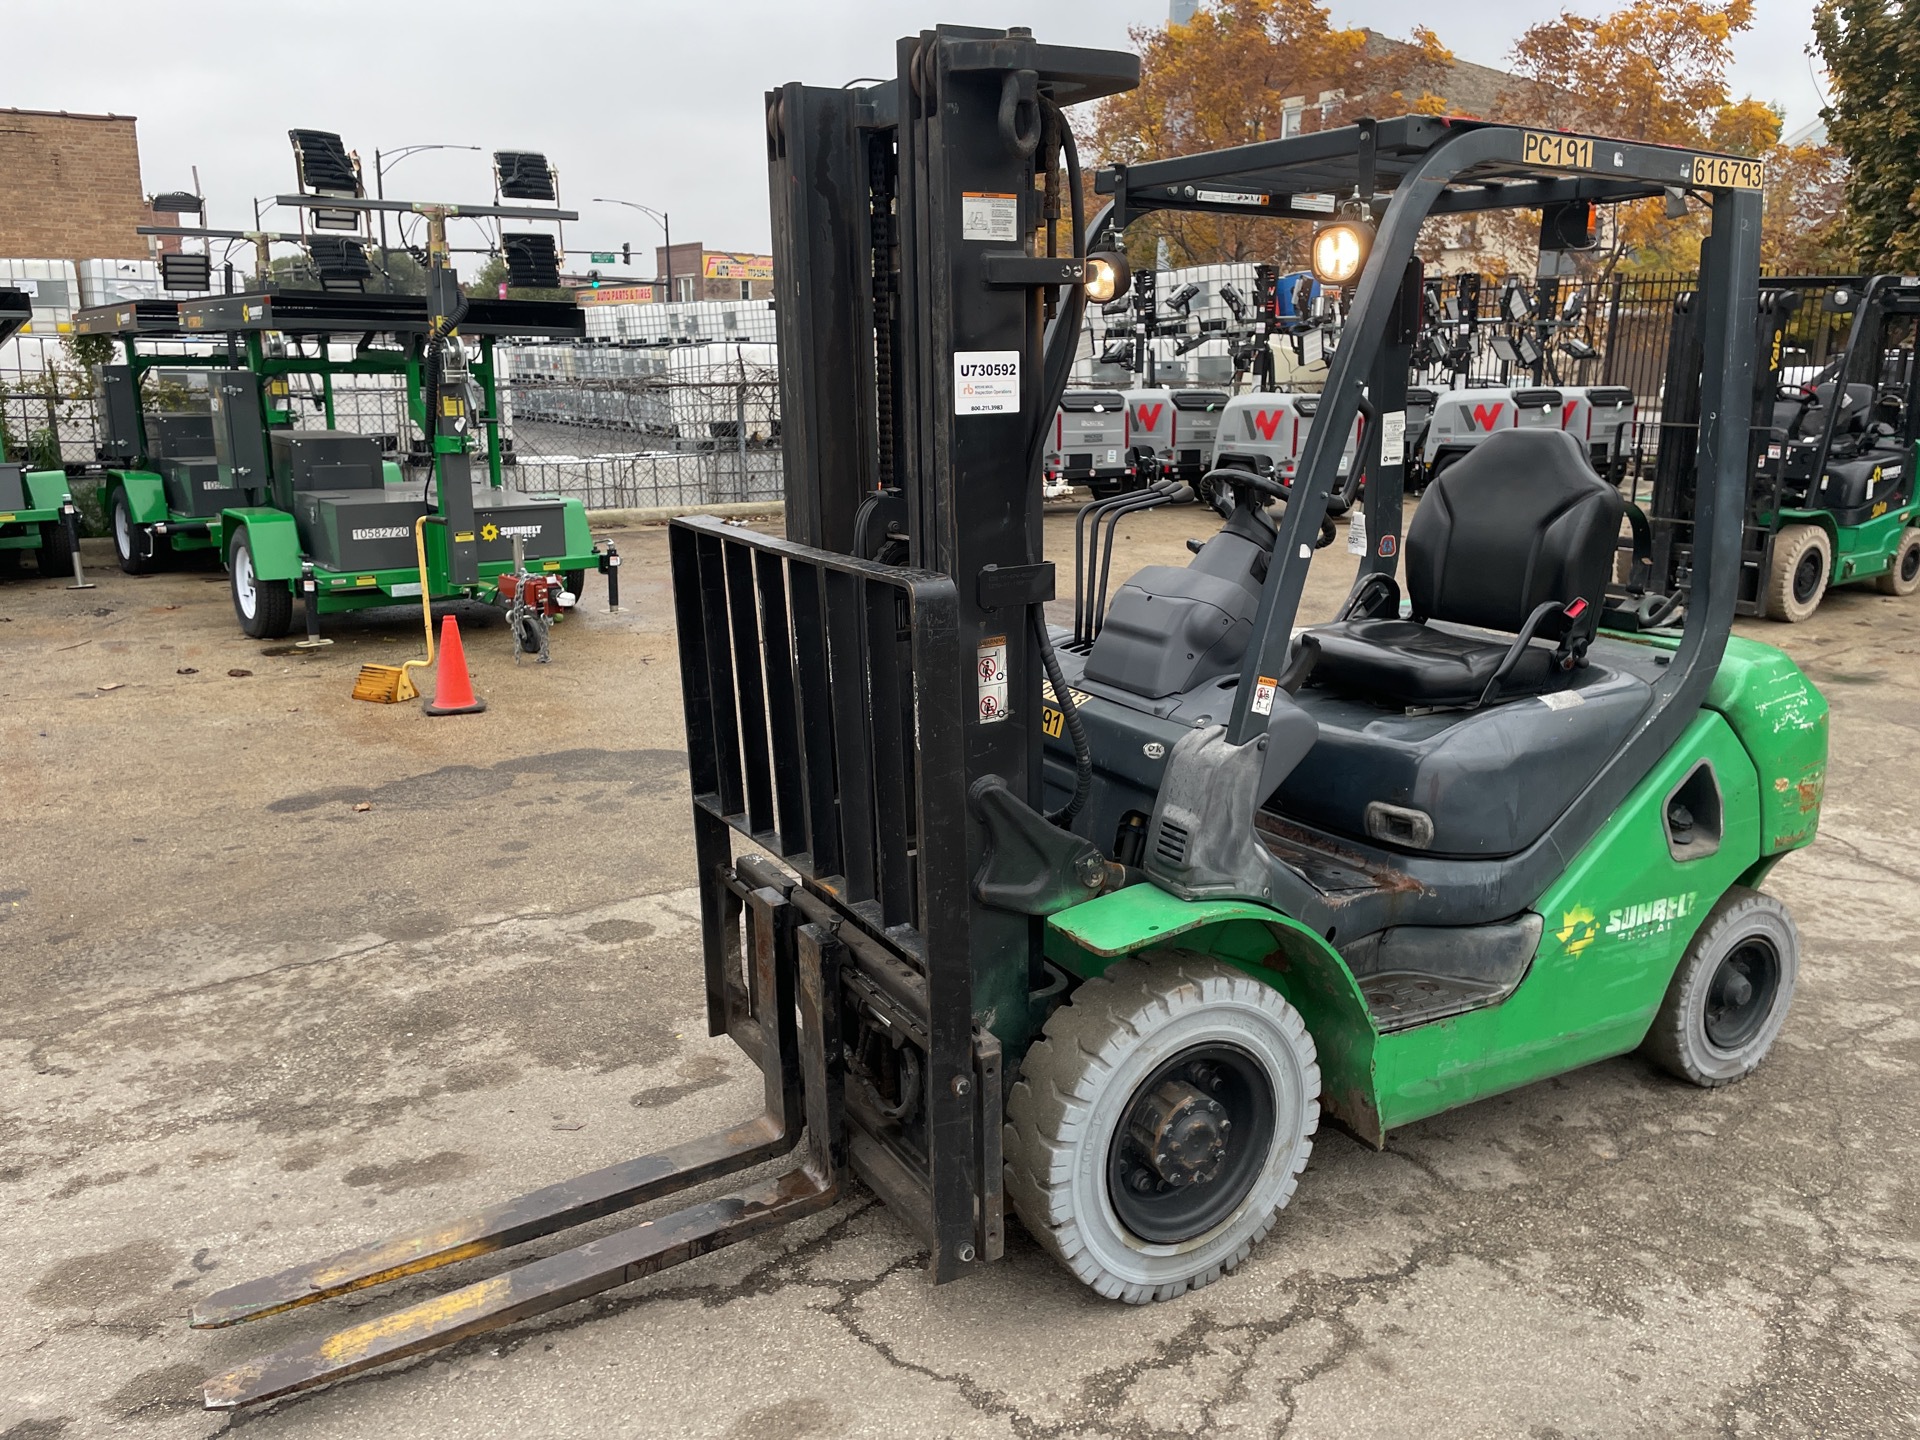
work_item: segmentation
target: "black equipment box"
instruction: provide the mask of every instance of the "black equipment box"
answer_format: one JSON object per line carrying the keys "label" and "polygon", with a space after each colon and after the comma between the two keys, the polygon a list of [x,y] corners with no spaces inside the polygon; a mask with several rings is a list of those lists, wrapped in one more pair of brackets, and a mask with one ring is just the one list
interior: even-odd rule
{"label": "black equipment box", "polygon": [[417,486],[299,491],[291,507],[302,547],[318,567],[337,572],[364,572],[416,567],[418,563],[414,529],[416,519],[430,511]]}
{"label": "black equipment box", "polygon": [[225,507],[245,505],[246,500],[243,492],[226,484],[217,460],[209,456],[194,458],[168,458],[158,461],[170,510],[176,514],[204,518],[216,517]]}
{"label": "black equipment box", "polygon": [[273,503],[279,508],[294,511],[294,496],[309,491],[383,490],[385,484],[382,452],[377,438],[340,430],[274,430],[270,436]]}
{"label": "black equipment box", "polygon": [[523,555],[528,562],[567,554],[564,524],[565,506],[559,499],[536,499],[514,489],[475,485],[473,502],[479,563],[512,562],[514,538],[523,541]]}

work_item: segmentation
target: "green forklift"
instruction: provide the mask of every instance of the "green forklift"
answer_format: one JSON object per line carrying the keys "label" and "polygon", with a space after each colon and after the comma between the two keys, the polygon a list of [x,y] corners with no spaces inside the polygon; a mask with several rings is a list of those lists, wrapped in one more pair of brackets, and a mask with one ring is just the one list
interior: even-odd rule
{"label": "green forklift", "polygon": [[[1870,585],[1882,594],[1904,598],[1920,590],[1920,490],[1916,490],[1920,417],[1913,403],[1917,328],[1920,324],[1920,282],[1911,277],[1880,275],[1821,287],[1816,307],[1804,287],[1763,291],[1761,372],[1763,444],[1755,448],[1746,500],[1737,612],[1796,624],[1811,617],[1834,585]],[[1656,465],[1651,497],[1652,565],[1646,584],[1655,591],[1685,591],[1692,583],[1694,540],[1692,476],[1670,459]],[[1845,322],[1845,340],[1831,360],[1806,379],[1782,373],[1781,359],[1797,333]],[[1667,371],[1669,394],[1698,361],[1690,296],[1680,304]],[[1661,423],[1687,427],[1696,418],[1669,403]]]}
{"label": "green forklift", "polygon": [[[72,499],[65,469],[35,469],[9,456],[5,433],[0,433],[0,580],[22,573],[21,557],[32,551],[41,577],[82,581],[76,562],[78,551],[78,513]],[[31,322],[31,297],[20,289],[0,288],[0,345]]]}
{"label": "green forklift", "polygon": [[[1136,56],[1040,44],[1029,31],[943,27],[901,40],[893,82],[769,91],[766,113],[783,375],[786,536],[690,517],[670,527],[710,1033],[732,1037],[765,1077],[761,1117],[462,1217],[220,1291],[195,1305],[194,1325],[221,1328],[500,1251],[791,1154],[785,1168],[338,1330],[224,1370],[205,1385],[216,1409],[268,1401],[572,1303],[830,1206],[857,1177],[920,1239],[935,1283],[958,1279],[1003,1256],[1007,1214],[1094,1291],[1127,1302],[1170,1301],[1231,1271],[1276,1227],[1326,1118],[1375,1147],[1436,1112],[1628,1053],[1700,1087],[1736,1082],[1761,1062],[1786,1022],[1801,946],[1787,907],[1761,889],[1775,863],[1813,839],[1823,794],[1827,706],[1787,656],[1732,635],[1749,450],[1761,176],[1757,161],[1478,121],[1412,116],[1099,171],[1092,218],[1067,108],[1138,84]],[[1398,426],[1424,286],[1414,247],[1427,217],[1637,201],[1673,191],[1704,209],[1699,423],[1683,440],[1697,483],[1692,586],[1655,604],[1608,589],[1624,502],[1564,432],[1498,434],[1435,480],[1403,535],[1404,454],[1382,443]],[[1038,478],[1087,307],[1125,292],[1124,229],[1158,211],[1264,216],[1312,227],[1316,269],[1347,307],[1320,414],[1290,487],[1250,469],[1202,477],[1222,521],[1184,566],[1150,566],[1125,580],[1090,643],[1052,622]],[[1337,619],[1303,627],[1297,610],[1317,539],[1364,386],[1383,423],[1365,427],[1367,548]]]}

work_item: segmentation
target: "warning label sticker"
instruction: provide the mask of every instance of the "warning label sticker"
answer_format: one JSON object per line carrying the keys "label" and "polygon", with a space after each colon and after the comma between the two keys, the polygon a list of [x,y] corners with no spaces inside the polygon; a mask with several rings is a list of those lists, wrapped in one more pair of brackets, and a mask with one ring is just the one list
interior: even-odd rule
{"label": "warning label sticker", "polygon": [[1008,719],[1008,702],[1007,641],[1004,635],[986,637],[979,643],[977,652],[978,710],[981,723],[996,723]]}
{"label": "warning label sticker", "polygon": [[1019,209],[1017,195],[966,191],[962,196],[962,239],[1011,243],[1018,240]]}
{"label": "warning label sticker", "polygon": [[1252,712],[1262,716],[1271,716],[1278,685],[1277,677],[1259,676],[1257,680],[1251,704]]}
{"label": "warning label sticker", "polygon": [[1016,413],[1020,407],[1020,384],[1021,354],[1016,350],[985,352],[955,352],[955,415],[1003,414]]}
{"label": "warning label sticker", "polygon": [[1381,465],[1386,466],[1396,466],[1404,464],[1405,451],[1406,413],[1402,410],[1389,412],[1382,417],[1381,432]]}
{"label": "warning label sticker", "polygon": [[1368,548],[1368,539],[1364,510],[1356,509],[1349,513],[1347,544],[1348,553],[1355,555],[1366,555]]}

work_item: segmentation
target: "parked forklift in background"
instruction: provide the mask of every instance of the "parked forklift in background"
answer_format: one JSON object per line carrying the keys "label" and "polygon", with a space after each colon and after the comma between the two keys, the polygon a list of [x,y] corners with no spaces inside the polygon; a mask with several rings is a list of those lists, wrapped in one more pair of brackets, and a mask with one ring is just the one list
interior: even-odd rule
{"label": "parked forklift in background", "polygon": [[[1871,582],[1883,595],[1908,596],[1920,590],[1920,494],[1914,481],[1920,421],[1914,402],[1916,326],[1920,324],[1920,283],[1909,277],[1877,275],[1860,284],[1828,286],[1816,301],[1828,315],[1852,314],[1844,347],[1811,379],[1788,381],[1780,370],[1794,308],[1807,304],[1801,288],[1768,290],[1759,307],[1763,443],[1753,456],[1745,506],[1737,612],[1796,623],[1812,616],[1831,586]],[[1650,509],[1653,538],[1649,588],[1682,591],[1693,584],[1694,535],[1692,477],[1682,468],[1667,462],[1656,467]],[[1676,316],[1667,372],[1669,389],[1699,361],[1698,325],[1691,296]],[[1685,426],[1694,418],[1669,402],[1662,424]]]}
{"label": "parked forklift in background", "polygon": [[[10,454],[4,427],[0,429],[0,580],[20,574],[22,556],[32,551],[41,577],[80,580],[75,560],[79,535],[78,521],[65,468],[35,468]],[[32,298],[17,288],[0,288],[0,345],[30,323]]]}
{"label": "parked forklift in background", "polygon": [[[1130,1302],[1169,1301],[1234,1269],[1272,1228],[1299,1180],[1323,1114],[1370,1144],[1447,1108],[1632,1050],[1698,1086],[1735,1082],[1761,1062],[1785,1021],[1800,950],[1791,915],[1759,888],[1780,858],[1813,840],[1825,777],[1826,705],[1785,655],[1731,636],[1747,470],[1760,202],[1756,160],[1420,115],[1100,171],[1091,219],[1067,108],[1137,84],[1134,55],[1042,45],[1027,31],[940,27],[900,41],[895,81],[770,91],[766,119],[783,368],[786,537],[697,517],[669,529],[710,1033],[732,1037],[764,1073],[766,1113],[743,1126],[202,1299],[194,1323],[225,1327],[505,1248],[797,1151],[783,1172],[223,1372],[205,1387],[216,1408],[265,1401],[552,1309],[821,1210],[857,1176],[926,1246],[933,1281],[955,1280],[1002,1256],[1005,1212],[1097,1293]],[[1705,212],[1697,428],[1670,441],[1697,479],[1691,588],[1659,613],[1607,589],[1623,502],[1561,431],[1499,433],[1437,480],[1402,536],[1403,457],[1382,445],[1401,412],[1423,289],[1414,244],[1428,216],[1655,198],[1679,187]],[[1246,215],[1312,224],[1316,270],[1347,307],[1320,410],[1279,515],[1280,482],[1251,468],[1202,476],[1222,523],[1184,567],[1149,566],[1126,581],[1090,644],[1047,621],[1056,572],[1042,552],[1040,469],[1086,307],[1125,290],[1124,228],[1160,211]],[[1367,550],[1338,619],[1296,631],[1303,586],[1363,388],[1383,419],[1363,436]]]}

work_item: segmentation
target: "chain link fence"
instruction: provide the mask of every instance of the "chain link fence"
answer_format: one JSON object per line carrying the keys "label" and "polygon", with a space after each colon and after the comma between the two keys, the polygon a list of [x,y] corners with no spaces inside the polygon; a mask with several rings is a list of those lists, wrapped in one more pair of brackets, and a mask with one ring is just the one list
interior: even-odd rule
{"label": "chain link fence", "polygon": [[[778,373],[773,346],[762,344],[653,345],[503,344],[498,349],[500,423],[511,483],[526,491],[576,497],[591,509],[677,507],[778,500],[782,494]],[[104,437],[93,362],[58,341],[20,339],[0,348],[0,441],[9,456],[42,467],[74,470],[76,494],[85,509],[92,489],[81,470],[97,460]],[[377,436],[388,457],[406,464],[415,444],[402,376],[357,376],[334,377],[332,428]],[[297,425],[311,429],[327,426],[326,395],[318,376],[289,376]],[[225,350],[219,343],[143,340],[142,352],[224,364]],[[150,372],[149,389],[166,386],[166,369]],[[336,347],[336,359],[348,359],[348,347]]]}

